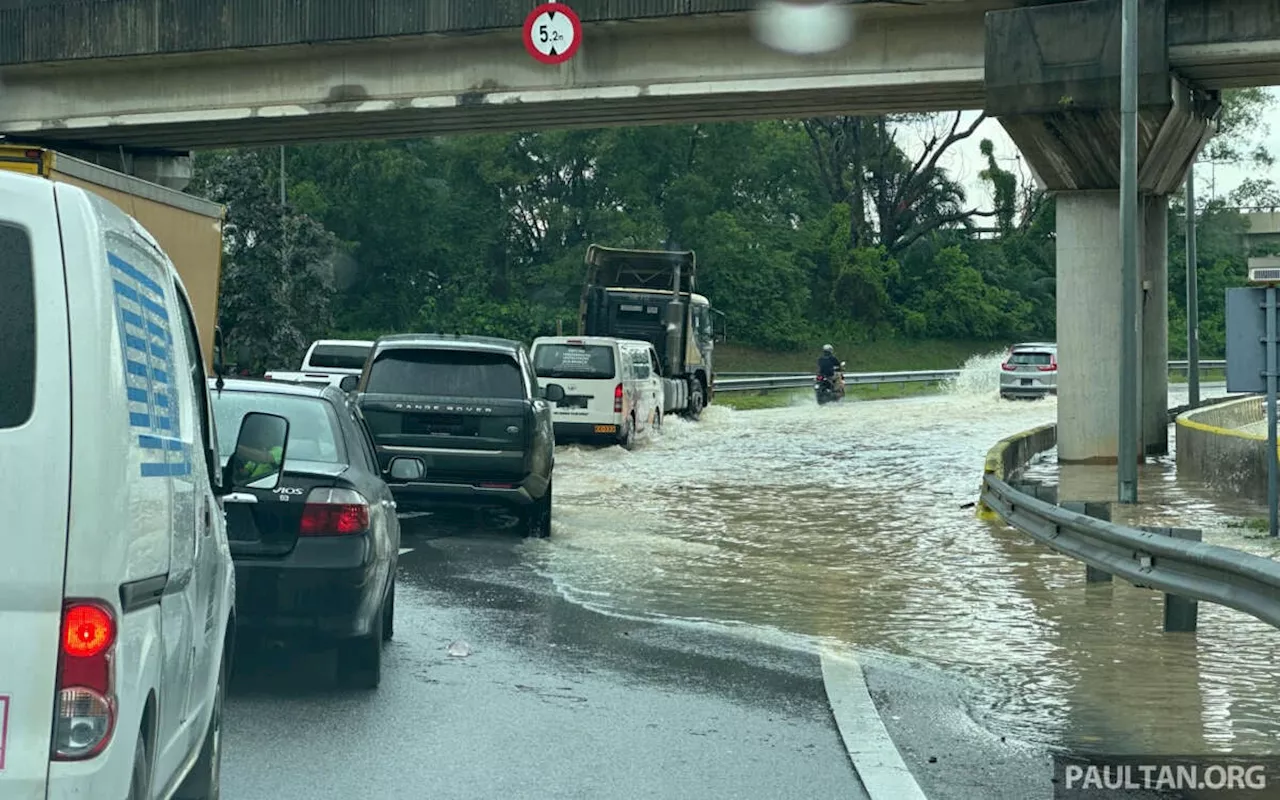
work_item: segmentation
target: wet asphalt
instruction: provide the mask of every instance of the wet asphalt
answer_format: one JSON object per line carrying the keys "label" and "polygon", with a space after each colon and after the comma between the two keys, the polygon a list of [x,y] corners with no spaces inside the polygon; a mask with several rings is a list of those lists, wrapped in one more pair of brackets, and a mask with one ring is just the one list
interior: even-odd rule
{"label": "wet asphalt", "polygon": [[[717,628],[628,619],[602,614],[562,599],[552,576],[538,575],[522,559],[521,548],[555,546],[553,542],[526,542],[505,531],[434,530],[420,523],[406,523],[398,576],[395,635],[384,654],[382,686],[374,692],[336,688],[332,654],[242,648],[226,711],[222,795],[227,800],[328,800],[332,798],[591,798],[800,798],[854,800],[868,798],[835,724],[816,653],[734,635]],[[1041,747],[994,737],[979,724],[982,710],[968,707],[966,687],[929,666],[862,654],[867,686],[888,732],[929,800],[1052,798],[1050,759]]]}

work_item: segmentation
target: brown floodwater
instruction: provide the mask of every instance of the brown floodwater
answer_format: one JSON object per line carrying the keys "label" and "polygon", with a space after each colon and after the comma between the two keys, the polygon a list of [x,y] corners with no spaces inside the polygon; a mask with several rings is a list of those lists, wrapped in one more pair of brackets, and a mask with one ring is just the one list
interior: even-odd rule
{"label": "brown floodwater", "polygon": [[[879,654],[922,660],[968,679],[975,716],[997,732],[1048,745],[1113,752],[1280,752],[1280,631],[1232,610],[1201,603],[1199,633],[1170,635],[1161,632],[1161,595],[1121,584],[1087,586],[1082,565],[1035,544],[1019,532],[976,520],[973,509],[987,448],[1005,436],[1055,419],[1057,401],[1013,402],[996,398],[997,359],[979,359],[947,393],[889,401],[851,402],[819,408],[810,401],[787,408],[742,413],[714,405],[696,425],[672,420],[663,433],[630,450],[565,446],[558,451],[554,533],[551,540],[524,544],[525,555],[567,598],[605,612],[730,627],[748,635],[808,649],[833,640]],[[1259,512],[1254,507],[1218,506],[1212,497],[1178,484],[1169,458],[1143,468],[1141,522],[1203,527],[1206,540],[1270,554],[1272,545],[1239,523]],[[1106,499],[1114,496],[1114,473],[1070,477]],[[1031,472],[1055,480],[1052,460],[1041,460]],[[1182,403],[1183,390],[1175,384],[1169,402]]]}

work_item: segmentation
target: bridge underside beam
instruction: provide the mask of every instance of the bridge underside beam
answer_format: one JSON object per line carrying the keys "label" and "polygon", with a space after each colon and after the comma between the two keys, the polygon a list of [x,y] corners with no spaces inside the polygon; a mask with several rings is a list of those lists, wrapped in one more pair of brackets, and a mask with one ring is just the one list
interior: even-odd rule
{"label": "bridge underside beam", "polygon": [[897,17],[870,17],[861,22],[853,45],[823,56],[799,57],[769,50],[755,40],[746,15],[656,21],[588,27],[579,53],[569,63],[553,68],[531,60],[515,32],[503,31],[470,37],[408,39],[94,62],[16,66],[0,69],[5,101],[0,107],[0,131],[32,140],[185,148],[486,131],[912,111],[982,107],[982,24],[980,15],[936,13]]}

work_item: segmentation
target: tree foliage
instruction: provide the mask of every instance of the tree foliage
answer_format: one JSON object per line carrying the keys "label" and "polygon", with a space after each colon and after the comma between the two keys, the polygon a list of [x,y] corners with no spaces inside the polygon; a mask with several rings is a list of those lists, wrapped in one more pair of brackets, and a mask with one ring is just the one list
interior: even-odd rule
{"label": "tree foliage", "polygon": [[197,173],[192,189],[227,206],[223,243],[222,279],[219,318],[229,352],[238,364],[255,371],[297,361],[309,342],[332,328],[333,261],[337,251],[337,239],[317,220],[287,205],[282,207],[274,191],[280,174],[268,153],[256,150],[203,154],[197,159]]}
{"label": "tree foliage", "polygon": [[[934,117],[860,117],[563,131],[288,147],[288,203],[279,205],[279,150],[212,152],[199,158],[195,190],[229,205],[221,319],[228,338],[251,349],[250,359],[280,367],[294,362],[308,339],[324,334],[369,336],[396,331],[469,332],[522,338],[576,329],[585,250],[591,241],[621,247],[695,249],[700,290],[713,299],[736,343],[792,349],[828,339],[858,342],[893,337],[1010,340],[1054,335],[1054,201],[999,166],[991,142],[980,143],[994,207],[977,208],[942,166],[947,151],[972,138],[980,121],[941,114]],[[1236,216],[1223,207],[1204,211],[1199,263],[1233,281],[1243,264]],[[1233,152],[1255,157],[1258,105],[1243,93],[1224,117]],[[1217,320],[1205,327],[1206,353],[1214,349]],[[1182,225],[1169,225],[1176,263]],[[1214,273],[1202,278],[1206,296],[1219,285]]]}

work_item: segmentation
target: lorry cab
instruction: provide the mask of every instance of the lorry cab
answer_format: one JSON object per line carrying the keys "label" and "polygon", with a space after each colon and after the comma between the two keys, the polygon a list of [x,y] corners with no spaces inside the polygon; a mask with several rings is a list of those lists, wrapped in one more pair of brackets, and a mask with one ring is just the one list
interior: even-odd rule
{"label": "lorry cab", "polygon": [[566,396],[554,406],[552,419],[557,442],[573,440],[606,440],[629,448],[638,437],[661,425],[664,408],[664,384],[660,362],[654,347],[648,341],[591,336],[569,337],[540,337],[533,341],[531,356],[539,380],[554,380],[564,387]]}
{"label": "lorry cab", "polygon": [[172,263],[145,228],[101,196],[69,184],[0,170],[0,384],[0,487],[9,519],[0,528],[0,702],[0,796],[8,800],[67,798],[218,797],[222,691],[227,677],[234,593],[232,568],[219,498],[224,492],[193,309]]}

